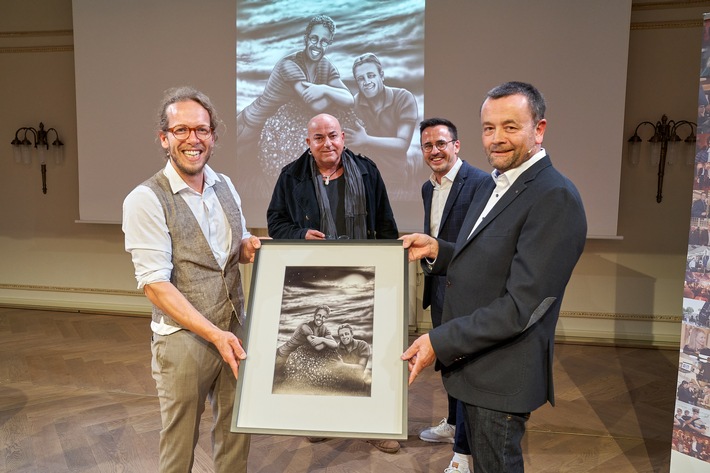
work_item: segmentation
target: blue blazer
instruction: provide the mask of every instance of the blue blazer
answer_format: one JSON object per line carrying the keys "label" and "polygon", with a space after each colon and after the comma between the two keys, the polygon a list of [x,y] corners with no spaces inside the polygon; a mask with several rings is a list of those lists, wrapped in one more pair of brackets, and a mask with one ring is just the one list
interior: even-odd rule
{"label": "blue blazer", "polygon": [[520,175],[469,238],[468,237],[494,189],[494,180],[484,181],[475,194],[455,245],[439,239],[439,254],[433,265],[425,265],[425,271],[436,273],[446,270],[446,291],[441,325],[428,332],[446,390],[451,396],[466,403],[503,412],[520,413],[530,412],[548,401],[554,405],[552,372],[555,329],[565,288],[586,241],[587,224],[582,202],[576,187],[553,167],[550,158],[546,156]]}
{"label": "blue blazer", "polygon": [[[492,180],[489,174],[463,161],[454,181],[442,213],[438,237],[449,242],[455,242],[477,187],[485,180]],[[444,301],[445,275],[428,275],[424,274],[423,307],[425,309],[431,306],[432,320],[434,327],[440,325],[440,319]],[[428,179],[423,185],[421,190],[424,208],[424,233],[430,234],[431,210],[434,185]]]}

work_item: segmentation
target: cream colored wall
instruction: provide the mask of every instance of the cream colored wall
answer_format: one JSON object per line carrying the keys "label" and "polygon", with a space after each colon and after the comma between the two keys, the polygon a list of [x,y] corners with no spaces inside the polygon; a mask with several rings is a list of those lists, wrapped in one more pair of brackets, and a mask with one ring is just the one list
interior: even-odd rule
{"label": "cream colored wall", "polygon": [[[689,225],[693,167],[682,163],[666,167],[662,203],[655,202],[658,169],[651,166],[647,160],[635,167],[628,164],[624,148],[619,216],[619,234],[625,237],[620,241],[590,240],[570,282],[563,310],[570,311],[560,324],[559,331],[566,332],[572,337],[596,337],[599,331],[608,330],[617,337],[648,341],[663,345],[678,343],[687,240]],[[679,8],[636,9],[632,10],[624,137],[630,137],[638,123],[645,120],[656,122],[666,113],[670,119],[695,121],[697,116],[697,98],[703,13],[710,10],[710,2],[689,8],[690,2],[678,2]],[[594,126],[590,123],[588,136],[580,137],[580,147],[587,140],[604,139],[594,135]],[[649,129],[643,129],[644,139],[649,138]],[[580,91],[580,93],[603,93],[603,91]],[[689,131],[682,128],[683,137]]]}
{"label": "cream colored wall", "polygon": [[[0,21],[0,56],[2,103],[0,118],[0,160],[3,164],[0,179],[3,203],[0,207],[0,299],[3,304],[60,307],[81,310],[124,310],[145,313],[147,305],[142,295],[136,295],[129,254],[122,252],[122,235],[119,227],[73,223],[78,217],[78,202],[77,149],[71,4],[70,0],[26,0],[22,2],[6,2]],[[48,127],[56,127],[65,146],[66,162],[59,167],[49,160],[47,174],[47,195],[42,194],[39,162],[35,160],[31,167],[14,163],[10,143],[16,129],[22,126],[38,127],[41,120]],[[105,146],[121,146],[131,151],[130,137],[112,136],[107,122]],[[48,36],[41,34],[48,31],[58,32]]]}
{"label": "cream colored wall", "polygon": [[[4,91],[0,119],[0,149],[2,201],[0,215],[0,304],[136,314],[147,313],[149,305],[136,290],[129,255],[123,251],[122,233],[118,225],[76,224],[78,218],[76,121],[72,43],[72,36],[8,35],[9,32],[71,30],[71,0],[28,0],[8,3],[0,20],[0,70],[13,72],[0,75],[0,90]],[[664,201],[656,204],[656,171],[648,165],[630,166],[623,162],[619,230],[624,239],[619,241],[590,240],[569,285],[558,330],[558,339],[597,342],[612,340],[670,345],[677,344],[689,216],[692,166],[678,165],[666,169]],[[633,9],[624,136],[630,136],[636,124],[642,120],[657,121],[663,113],[674,119],[694,119],[696,111],[702,12],[710,10],[710,2],[700,6],[679,1],[677,8]],[[18,126],[38,126],[40,121],[58,129],[67,149],[64,166],[48,165],[48,194],[42,195],[38,163],[28,167],[14,163],[9,143]],[[105,146],[120,146],[133,153],[130,137],[115,136],[107,123]],[[36,52],[17,49],[32,46],[69,46],[68,51]],[[413,318],[412,326],[424,331],[430,325],[426,311]],[[579,144],[605,138],[595,135],[594,123],[588,125],[588,135],[579,137]],[[604,90],[580,90],[580,94],[603,94]],[[584,109],[570,119],[585,120]]]}

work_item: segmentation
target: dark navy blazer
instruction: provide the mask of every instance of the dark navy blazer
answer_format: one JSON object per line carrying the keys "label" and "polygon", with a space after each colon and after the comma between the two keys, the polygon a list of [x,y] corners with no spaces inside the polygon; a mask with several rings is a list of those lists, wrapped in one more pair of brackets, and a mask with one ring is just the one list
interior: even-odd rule
{"label": "dark navy blazer", "polygon": [[522,173],[468,238],[494,188],[494,180],[486,181],[477,189],[455,245],[440,239],[437,259],[432,266],[425,265],[425,271],[437,273],[445,269],[447,284],[441,325],[431,330],[429,335],[447,392],[453,397],[469,404],[503,412],[516,413],[530,412],[548,401],[554,403],[552,372],[555,329],[566,285],[583,250],[586,239],[587,224],[581,197],[573,184],[553,167],[550,158],[546,156]]}
{"label": "dark navy blazer", "polygon": [[[464,161],[455,178],[444,208],[442,213],[438,237],[449,242],[455,242],[477,187],[485,180],[492,180],[492,176]],[[431,307],[432,320],[434,327],[440,325],[444,299],[445,275],[430,276],[425,274],[423,296],[423,308]],[[424,207],[424,233],[430,234],[431,210],[434,186],[428,179],[423,185],[421,190]]]}

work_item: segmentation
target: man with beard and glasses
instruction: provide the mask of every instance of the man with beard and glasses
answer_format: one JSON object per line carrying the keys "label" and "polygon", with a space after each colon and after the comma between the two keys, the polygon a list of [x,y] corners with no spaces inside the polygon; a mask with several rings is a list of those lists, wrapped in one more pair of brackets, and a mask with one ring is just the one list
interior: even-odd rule
{"label": "man with beard and glasses", "polygon": [[229,432],[239,364],[246,356],[241,341],[245,314],[239,263],[251,263],[261,241],[248,233],[241,208],[240,198],[229,178],[212,170],[207,164],[212,154],[220,122],[209,97],[191,87],[167,90],[160,108],[158,137],[168,159],[165,167],[136,188],[126,197],[123,207],[123,227],[126,250],[131,253],[138,284],[152,304],[152,373],[157,387],[162,422],[159,465],[160,473],[190,471],[194,461],[194,448],[198,440],[200,418],[209,398],[213,416],[212,443],[215,472],[246,472],[250,436]]}
{"label": "man with beard and glasses", "polygon": [[[421,191],[424,207],[424,233],[451,242],[455,242],[471,202],[479,185],[490,177],[487,173],[471,165],[459,158],[460,144],[457,128],[451,121],[443,118],[430,118],[420,122],[420,141],[424,161],[432,172],[428,181],[423,184]],[[439,423],[420,432],[419,438],[428,442],[453,443],[454,455],[444,473],[469,473],[472,462],[464,425],[463,408],[457,400],[448,394],[448,414]],[[432,326],[437,327],[441,325],[443,307],[446,288],[446,274],[425,275],[422,301],[424,309],[430,307]]]}

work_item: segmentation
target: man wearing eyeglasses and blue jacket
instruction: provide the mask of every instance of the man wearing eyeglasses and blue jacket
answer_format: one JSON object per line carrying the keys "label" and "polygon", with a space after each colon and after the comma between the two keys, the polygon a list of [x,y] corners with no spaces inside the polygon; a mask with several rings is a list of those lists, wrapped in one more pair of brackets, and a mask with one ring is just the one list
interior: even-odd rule
{"label": "man wearing eyeglasses and blue jacket", "polygon": [[[477,187],[490,175],[459,158],[460,144],[456,127],[451,121],[441,118],[431,118],[420,122],[420,139],[424,162],[431,168],[432,172],[429,180],[423,184],[421,192],[424,205],[424,233],[451,242],[455,242]],[[445,472],[458,473],[469,473],[471,468],[470,453],[463,421],[463,414],[459,413],[458,401],[447,393],[448,403],[448,414],[439,424],[428,428],[420,433],[420,439],[428,442],[453,443],[454,456]],[[433,328],[441,325],[446,279],[446,273],[438,275],[424,275],[423,308],[431,307],[430,311]]]}

